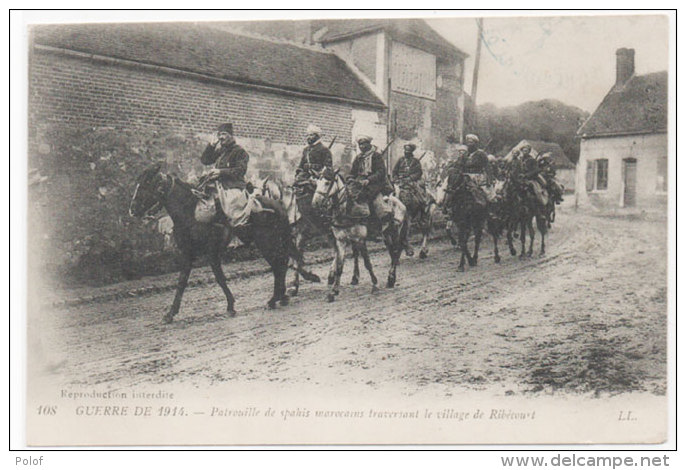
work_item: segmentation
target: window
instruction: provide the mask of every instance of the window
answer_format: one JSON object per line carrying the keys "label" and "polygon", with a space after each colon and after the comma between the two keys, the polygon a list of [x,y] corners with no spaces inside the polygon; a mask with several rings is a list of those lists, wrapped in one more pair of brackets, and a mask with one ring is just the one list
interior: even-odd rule
{"label": "window", "polygon": [[586,191],[601,190],[607,190],[608,184],[608,159],[598,159],[587,161],[586,176]]}
{"label": "window", "polygon": [[600,159],[596,161],[596,183],[595,190],[607,190],[608,184],[608,159]]}
{"label": "window", "polygon": [[667,155],[663,157],[658,157],[657,162],[656,185],[656,191],[659,192],[666,193],[668,189],[668,162]]}
{"label": "window", "polygon": [[391,90],[425,98],[436,99],[436,56],[412,47],[396,42],[392,42],[391,79]]}

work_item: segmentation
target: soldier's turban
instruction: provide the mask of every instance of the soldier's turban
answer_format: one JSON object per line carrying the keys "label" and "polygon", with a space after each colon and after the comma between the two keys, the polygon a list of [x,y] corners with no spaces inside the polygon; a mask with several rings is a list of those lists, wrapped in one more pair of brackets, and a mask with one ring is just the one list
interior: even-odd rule
{"label": "soldier's turban", "polygon": [[371,143],[372,139],[370,136],[366,135],[358,135],[356,139],[357,142],[360,143],[366,142]]}
{"label": "soldier's turban", "polygon": [[233,135],[233,128],[232,123],[224,123],[220,125],[219,124],[217,132],[227,132]]}
{"label": "soldier's turban", "polygon": [[414,152],[416,149],[416,145],[412,143],[409,143],[404,145],[404,149],[407,151]]}
{"label": "soldier's turban", "polygon": [[468,151],[468,147],[465,145],[461,144],[457,146],[456,147],[456,151],[462,151],[460,150],[467,151]]}
{"label": "soldier's turban", "polygon": [[465,141],[472,141],[478,143],[479,141],[479,139],[477,135],[473,134],[467,134],[465,137]]}
{"label": "soldier's turban", "polygon": [[319,137],[322,133],[321,129],[318,126],[314,125],[310,125],[307,127],[307,131],[306,131],[308,135],[313,134],[319,135]]}

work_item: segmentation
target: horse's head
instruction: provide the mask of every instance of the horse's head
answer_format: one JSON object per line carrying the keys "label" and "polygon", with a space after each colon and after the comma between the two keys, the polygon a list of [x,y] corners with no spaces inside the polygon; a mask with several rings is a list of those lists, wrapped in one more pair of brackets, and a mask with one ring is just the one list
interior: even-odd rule
{"label": "horse's head", "polygon": [[447,187],[448,179],[447,175],[443,175],[443,176],[438,182],[435,193],[435,200],[438,205],[443,205],[445,201],[447,192]]}
{"label": "horse's head", "polygon": [[447,199],[449,194],[453,194],[460,191],[464,188],[467,176],[458,168],[449,168],[443,173],[436,190],[436,201],[439,205],[448,203]]}
{"label": "horse's head", "polygon": [[167,190],[168,177],[160,172],[161,167],[161,163],[157,163],[150,166],[143,171],[136,181],[136,185],[129,209],[129,214],[134,217],[142,217],[151,214],[162,207],[163,200],[166,196]]}
{"label": "horse's head", "polygon": [[503,200],[505,196],[505,182],[506,181],[497,179],[495,182],[494,186],[495,200],[498,202]]}
{"label": "horse's head", "polygon": [[283,192],[280,184],[276,181],[271,176],[261,177],[254,176],[250,181],[253,186],[257,191],[261,195],[267,197],[271,199],[280,200],[283,198]]}
{"label": "horse's head", "polygon": [[331,204],[334,198],[339,191],[342,183],[338,170],[334,171],[329,168],[324,168],[317,176],[315,190],[312,201],[312,208],[319,210],[326,210]]}

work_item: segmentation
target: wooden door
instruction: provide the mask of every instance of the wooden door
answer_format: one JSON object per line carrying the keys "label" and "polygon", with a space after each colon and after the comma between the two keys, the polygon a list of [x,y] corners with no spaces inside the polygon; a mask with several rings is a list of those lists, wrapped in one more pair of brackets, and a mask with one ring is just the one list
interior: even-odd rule
{"label": "wooden door", "polygon": [[636,159],[624,159],[624,207],[632,207],[636,206],[637,163]]}

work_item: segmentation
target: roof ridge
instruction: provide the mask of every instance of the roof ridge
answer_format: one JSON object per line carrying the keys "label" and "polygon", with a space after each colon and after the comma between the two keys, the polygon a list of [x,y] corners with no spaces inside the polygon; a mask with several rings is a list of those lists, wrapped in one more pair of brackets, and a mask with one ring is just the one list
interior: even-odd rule
{"label": "roof ridge", "polygon": [[288,40],[284,38],[279,38],[263,35],[255,32],[243,30],[229,30],[212,25],[208,25],[206,26],[214,30],[229,34],[246,37],[259,40],[262,40],[276,44],[285,44],[316,52],[331,54],[335,55],[333,51],[325,48],[317,44],[307,44]]}

